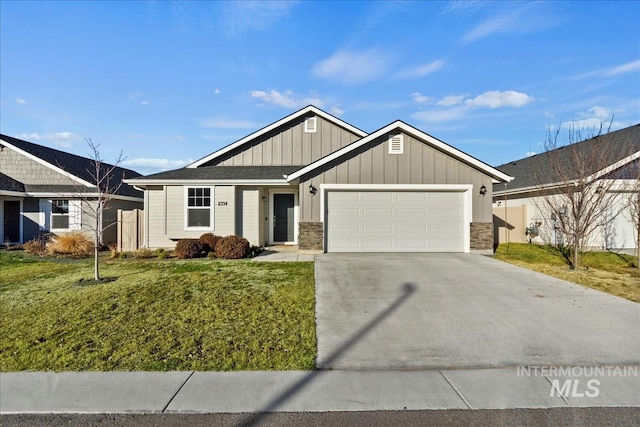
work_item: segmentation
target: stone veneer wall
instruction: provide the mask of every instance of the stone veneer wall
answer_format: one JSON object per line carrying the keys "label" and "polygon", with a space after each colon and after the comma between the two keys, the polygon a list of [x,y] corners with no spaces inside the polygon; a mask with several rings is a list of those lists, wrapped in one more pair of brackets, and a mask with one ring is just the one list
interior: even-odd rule
{"label": "stone veneer wall", "polygon": [[323,222],[300,222],[299,226],[298,243],[299,249],[306,250],[323,250]]}
{"label": "stone veneer wall", "polygon": [[470,247],[471,251],[493,251],[493,244],[494,240],[493,231],[493,223],[488,223],[472,222],[470,225]]}

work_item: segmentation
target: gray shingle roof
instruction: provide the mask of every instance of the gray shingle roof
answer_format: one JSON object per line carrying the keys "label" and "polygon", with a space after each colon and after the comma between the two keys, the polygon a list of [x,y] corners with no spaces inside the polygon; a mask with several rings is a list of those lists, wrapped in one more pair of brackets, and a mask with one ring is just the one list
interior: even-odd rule
{"label": "gray shingle roof", "polygon": [[[6,135],[0,134],[0,139],[26,152],[43,160],[52,165],[60,168],[71,174],[89,182],[94,181],[89,172],[94,166],[93,161],[90,159],[50,148],[15,138]],[[122,178],[134,178],[142,175],[127,168],[116,167],[113,173],[113,184],[117,185],[116,180],[119,184]],[[128,185],[123,184],[117,192],[118,195],[136,197],[142,198],[143,196],[141,192]],[[104,168],[110,168],[112,165],[104,163]]]}
{"label": "gray shingle roof", "polygon": [[[495,168],[514,177],[513,181],[508,184],[508,189],[513,190],[558,182],[562,180],[551,166],[551,159],[567,165],[567,171],[576,175],[575,168],[571,168],[572,160],[572,151],[565,146],[547,152],[524,158],[501,165]],[[588,176],[607,166],[611,165],[640,150],[640,123],[633,126],[582,141],[575,144],[576,148],[585,153],[600,153],[604,156],[603,161],[593,162],[605,167],[597,167],[593,170],[585,171]],[[494,192],[505,190],[503,184],[494,184]],[[570,176],[569,179],[577,179],[579,176]],[[554,158],[549,156],[559,156]]]}
{"label": "gray shingle roof", "polygon": [[18,192],[24,192],[25,190],[24,184],[0,172],[0,190]]}
{"label": "gray shingle roof", "polygon": [[183,168],[140,177],[144,180],[156,180],[160,181],[167,180],[264,180],[283,179],[283,175],[287,175],[305,166],[203,166],[195,168]]}

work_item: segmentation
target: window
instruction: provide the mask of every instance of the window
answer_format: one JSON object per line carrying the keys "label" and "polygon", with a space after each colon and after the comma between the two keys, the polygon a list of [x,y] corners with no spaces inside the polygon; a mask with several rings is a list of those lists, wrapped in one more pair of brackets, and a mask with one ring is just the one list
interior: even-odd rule
{"label": "window", "polygon": [[403,154],[403,136],[402,134],[398,134],[396,135],[389,135],[388,145],[389,145],[388,153],[391,154]]}
{"label": "window", "polygon": [[186,224],[188,228],[211,228],[211,188],[207,187],[193,187],[191,188],[187,188],[187,222]]}
{"label": "window", "polygon": [[305,120],[305,132],[308,133],[314,133],[316,132],[317,122],[317,117],[313,116],[314,117],[307,117]]}
{"label": "window", "polygon": [[66,230],[70,228],[69,204],[69,200],[51,200],[51,228],[54,229]]}

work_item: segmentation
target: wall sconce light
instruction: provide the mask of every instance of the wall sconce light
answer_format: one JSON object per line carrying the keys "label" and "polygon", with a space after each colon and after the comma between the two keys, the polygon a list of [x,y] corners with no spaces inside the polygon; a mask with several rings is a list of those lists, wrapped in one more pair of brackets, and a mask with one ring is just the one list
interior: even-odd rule
{"label": "wall sconce light", "polygon": [[264,196],[261,197],[262,201],[266,201],[267,200],[267,196],[262,195]]}
{"label": "wall sconce light", "polygon": [[314,187],[313,184],[310,184],[309,187],[309,192],[311,195],[315,195],[317,192],[318,191],[317,188]]}
{"label": "wall sconce light", "polygon": [[487,187],[484,185],[481,186],[479,191],[480,195],[484,197],[486,195],[487,191]]}

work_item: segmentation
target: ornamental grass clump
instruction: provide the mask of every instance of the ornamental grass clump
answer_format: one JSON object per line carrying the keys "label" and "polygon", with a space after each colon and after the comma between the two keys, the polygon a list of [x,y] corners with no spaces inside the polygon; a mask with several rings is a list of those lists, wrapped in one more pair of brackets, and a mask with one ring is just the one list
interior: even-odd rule
{"label": "ornamental grass clump", "polygon": [[91,238],[82,232],[72,232],[52,237],[47,246],[47,252],[51,254],[57,254],[77,256],[82,257],[91,255],[94,250],[94,244]]}
{"label": "ornamental grass clump", "polygon": [[221,238],[216,244],[215,249],[215,255],[217,258],[230,259],[237,259],[244,258],[250,253],[250,245],[247,239],[234,235]]}
{"label": "ornamental grass clump", "polygon": [[204,252],[203,245],[198,239],[182,239],[177,242],[176,247],[174,252],[177,258],[182,259],[189,259],[198,257],[202,256]]}

